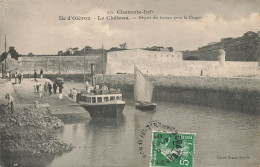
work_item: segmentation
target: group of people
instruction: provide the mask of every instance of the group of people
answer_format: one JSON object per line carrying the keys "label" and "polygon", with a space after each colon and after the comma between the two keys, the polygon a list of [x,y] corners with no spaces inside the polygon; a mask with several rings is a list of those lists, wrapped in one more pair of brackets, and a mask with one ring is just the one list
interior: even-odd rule
{"label": "group of people", "polygon": [[[34,70],[34,79],[36,82],[37,78],[37,72],[38,71]],[[40,69],[40,77],[42,80],[43,76],[43,71],[44,70]]]}
{"label": "group of people", "polygon": [[23,79],[23,73],[21,72],[18,73],[17,71],[14,76],[15,80],[16,85],[17,84],[21,84],[21,83]]}
{"label": "group of people", "polygon": [[[39,94],[40,99],[44,94],[45,96],[48,95],[56,94],[57,92],[58,91],[61,95],[63,88],[63,86],[59,86],[55,83],[51,84],[50,82],[44,82],[46,83],[42,86],[40,82],[37,79],[36,81],[35,88],[35,92],[38,92]],[[43,91],[44,89],[44,93]]]}
{"label": "group of people", "polygon": [[[16,72],[14,75],[16,85],[17,84],[21,84],[21,83],[23,79],[23,73],[21,72]],[[5,72],[5,77],[9,80],[7,81],[11,81],[12,75],[12,73],[11,72],[7,72],[6,74]]]}

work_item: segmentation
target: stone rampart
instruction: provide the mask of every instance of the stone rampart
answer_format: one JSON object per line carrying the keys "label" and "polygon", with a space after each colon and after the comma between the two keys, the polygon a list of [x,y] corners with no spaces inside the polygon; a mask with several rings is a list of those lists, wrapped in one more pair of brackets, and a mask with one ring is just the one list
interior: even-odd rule
{"label": "stone rampart", "polygon": [[199,54],[199,60],[216,61],[218,60],[218,50],[221,48],[225,50],[226,54],[226,61],[259,61],[260,53],[260,31],[256,33],[250,31],[246,33],[241,37],[235,38],[224,38],[219,42],[217,42],[211,43],[205,46],[198,48]]}
{"label": "stone rampart", "polygon": [[[142,52],[138,53],[138,51],[134,52],[134,51],[126,51],[122,52],[114,52],[108,53],[107,57],[107,61],[106,74],[110,74],[125,73],[134,74],[134,64],[145,74],[162,75],[189,76],[199,76],[202,72],[204,76],[208,76],[219,77],[219,76],[226,77],[249,76],[260,76],[258,68],[258,62],[239,62],[229,61],[225,62],[225,66],[221,66],[221,64],[217,61],[195,61],[197,60],[184,61],[168,54],[168,59],[167,56],[167,52],[161,59],[161,55],[156,52],[151,52],[154,54],[148,54],[141,55]],[[176,54],[177,56],[182,57],[177,52]],[[155,54],[157,57],[156,59]]]}
{"label": "stone rampart", "polygon": [[[60,74],[58,73],[65,74],[83,74],[84,72],[84,56],[34,56],[32,57],[20,57],[18,60],[18,67],[19,71],[21,71],[25,74],[29,73],[32,74],[35,70],[39,73],[40,69],[42,69],[43,70],[45,74]],[[86,73],[90,73],[91,62],[92,63],[96,64],[96,62],[99,62],[100,56],[85,56],[85,67]],[[97,70],[101,70],[102,72],[102,68],[98,68]],[[96,71],[98,72],[102,73],[100,71]]]}

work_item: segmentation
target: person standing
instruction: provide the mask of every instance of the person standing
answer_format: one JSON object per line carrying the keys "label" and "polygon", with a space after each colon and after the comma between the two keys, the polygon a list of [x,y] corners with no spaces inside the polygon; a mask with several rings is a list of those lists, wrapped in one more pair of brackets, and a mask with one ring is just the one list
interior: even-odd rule
{"label": "person standing", "polygon": [[86,84],[86,91],[88,92],[89,85],[89,81],[87,79]]}
{"label": "person standing", "polygon": [[36,82],[37,74],[36,70],[34,70],[34,71],[34,79]]}
{"label": "person standing", "polygon": [[40,77],[42,80],[43,76],[43,70],[41,68],[40,73]]}
{"label": "person standing", "polygon": [[45,82],[44,87],[44,95],[47,95],[48,91],[48,86],[47,82]]}
{"label": "person standing", "polygon": [[10,71],[9,77],[9,81],[11,81],[12,75],[12,73]]}
{"label": "person standing", "polygon": [[48,84],[49,93],[51,96],[52,92],[52,86],[50,82]]}
{"label": "person standing", "polygon": [[42,97],[42,93],[43,89],[41,83],[39,86],[39,97],[41,98]]}
{"label": "person standing", "polygon": [[17,71],[14,76],[15,78],[15,84],[19,83],[18,82],[17,79],[18,81],[18,76]]}
{"label": "person standing", "polygon": [[7,103],[8,107],[8,109],[11,109],[12,114],[14,111],[14,100],[12,96],[8,93],[5,95],[5,97],[8,101],[8,105]]}
{"label": "person standing", "polygon": [[10,79],[10,73],[8,72],[7,71],[6,75],[8,82]]}
{"label": "person standing", "polygon": [[23,81],[23,73],[21,71],[20,75],[21,73],[21,81]]}
{"label": "person standing", "polygon": [[19,72],[18,77],[19,84],[21,84],[21,76],[22,78],[21,73],[20,74]]}
{"label": "person standing", "polygon": [[39,92],[39,88],[40,84],[39,81],[36,81],[36,92]]}
{"label": "person standing", "polygon": [[63,85],[59,85],[59,99],[63,99],[62,88],[63,90]]}
{"label": "person standing", "polygon": [[53,85],[54,94],[56,94],[57,88],[57,84],[55,82]]}
{"label": "person standing", "polygon": [[63,87],[63,85],[60,85],[59,88],[59,93],[62,93]]}

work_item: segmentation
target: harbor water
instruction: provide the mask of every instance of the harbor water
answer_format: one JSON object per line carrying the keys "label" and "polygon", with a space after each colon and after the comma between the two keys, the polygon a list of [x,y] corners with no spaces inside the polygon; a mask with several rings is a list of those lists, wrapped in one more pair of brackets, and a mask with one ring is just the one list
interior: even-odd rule
{"label": "harbor water", "polygon": [[[220,110],[191,105],[157,102],[158,106],[156,113],[152,113],[142,112],[135,109],[134,103],[129,100],[121,117],[114,119],[109,119],[89,120],[81,122],[67,122],[64,131],[60,137],[66,142],[71,143],[77,147],[71,152],[55,158],[50,164],[51,167],[58,166],[149,166],[149,159],[144,159],[139,152],[138,147],[138,137],[141,131],[151,120],[155,120],[164,124],[175,127],[180,132],[187,132],[196,133],[195,152],[195,166],[255,166],[260,163],[260,149],[257,147],[260,143],[260,115],[256,113],[239,112]],[[151,147],[148,139],[144,146]],[[146,153],[150,156],[150,148],[148,148]],[[228,157],[236,157],[239,159],[228,159]],[[152,137],[148,133],[145,137]],[[221,157],[227,157],[226,159],[221,159]]]}
{"label": "harbor water", "polygon": [[[18,166],[44,166],[53,167],[104,166],[149,166],[151,150],[151,133],[147,133],[144,141],[145,153],[149,157],[143,158],[138,149],[138,140],[142,129],[144,129],[149,122],[155,120],[164,124],[175,127],[178,132],[196,133],[194,166],[200,167],[201,166],[239,166],[243,167],[245,166],[254,167],[260,165],[260,116],[259,112],[237,111],[232,111],[192,105],[176,103],[156,101],[157,105],[157,112],[144,112],[135,109],[135,105],[133,99],[126,99],[126,105],[122,114],[117,118],[88,119],[79,121],[70,119],[64,120],[65,124],[64,130],[59,134],[59,138],[64,142],[73,144],[76,147],[70,152],[53,157],[35,157],[28,159],[22,155],[14,157],[4,157],[2,152],[0,164],[18,164]],[[64,90],[68,90],[68,83]],[[72,85],[77,87],[77,84]]]}

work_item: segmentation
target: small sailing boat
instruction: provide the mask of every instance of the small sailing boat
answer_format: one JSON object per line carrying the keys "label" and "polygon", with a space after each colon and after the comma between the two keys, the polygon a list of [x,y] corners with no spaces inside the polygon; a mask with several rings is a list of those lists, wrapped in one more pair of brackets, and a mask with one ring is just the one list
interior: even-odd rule
{"label": "small sailing boat", "polygon": [[136,102],[136,109],[145,110],[149,110],[154,111],[156,108],[157,104],[151,102],[152,100],[154,86],[153,85],[144,75],[135,65],[134,70],[134,99]]}

